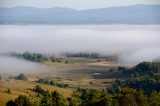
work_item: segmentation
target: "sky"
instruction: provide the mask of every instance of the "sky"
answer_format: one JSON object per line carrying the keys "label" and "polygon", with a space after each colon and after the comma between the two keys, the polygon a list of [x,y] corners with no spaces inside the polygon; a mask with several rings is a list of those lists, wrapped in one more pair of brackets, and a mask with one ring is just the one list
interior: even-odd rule
{"label": "sky", "polygon": [[160,4],[160,0],[0,0],[0,7],[7,7],[24,6],[28,6],[44,8],[59,7],[64,7],[76,9],[81,10],[97,8],[101,8],[117,6],[135,5],[138,4]]}

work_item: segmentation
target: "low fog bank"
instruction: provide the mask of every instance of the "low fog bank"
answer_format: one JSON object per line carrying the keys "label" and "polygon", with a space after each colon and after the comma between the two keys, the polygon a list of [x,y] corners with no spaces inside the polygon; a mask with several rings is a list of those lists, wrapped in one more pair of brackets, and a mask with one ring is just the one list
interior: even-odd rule
{"label": "low fog bank", "polygon": [[151,61],[160,62],[160,57],[159,59],[160,53],[160,48],[151,48],[147,49],[144,49],[136,51],[131,53],[127,53],[119,56],[119,62],[127,63],[134,64],[134,65],[141,62],[146,61]]}
{"label": "low fog bank", "polygon": [[0,56],[0,74],[5,74],[3,73],[12,74],[17,74],[22,73],[22,72],[27,74],[32,73],[41,73],[39,72],[43,73],[51,71],[51,68],[48,67],[44,65],[39,64],[32,62],[27,61],[18,59],[16,58],[4,56]]}
{"label": "low fog bank", "polygon": [[157,26],[151,25],[145,26],[119,25],[85,26],[26,26],[4,25],[6,26],[0,25],[0,53],[11,52],[24,53],[22,52],[29,51],[39,53],[43,53],[58,54],[65,52],[95,52],[107,55],[119,55],[119,61],[129,63],[127,62],[133,63],[137,63],[143,61],[151,61],[156,58],[160,56],[160,27],[158,24]]}

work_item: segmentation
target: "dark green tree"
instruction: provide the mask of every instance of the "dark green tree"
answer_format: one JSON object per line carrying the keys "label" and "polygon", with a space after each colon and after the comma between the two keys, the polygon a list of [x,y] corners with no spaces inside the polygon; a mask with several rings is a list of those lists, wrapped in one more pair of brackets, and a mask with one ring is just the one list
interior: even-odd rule
{"label": "dark green tree", "polygon": [[11,100],[12,101],[8,101],[6,105],[7,106],[17,106],[15,102]]}
{"label": "dark green tree", "polygon": [[11,90],[9,89],[7,89],[7,93],[10,94],[11,94]]}
{"label": "dark green tree", "polygon": [[27,80],[27,77],[23,74],[22,73],[20,74],[15,78],[18,80]]}
{"label": "dark green tree", "polygon": [[16,101],[8,101],[6,104],[6,106],[32,106],[32,105],[28,97],[23,95],[20,95],[19,97],[14,100]]}
{"label": "dark green tree", "polygon": [[65,98],[59,93],[56,91],[52,92],[51,94],[52,106],[67,106],[67,102]]}

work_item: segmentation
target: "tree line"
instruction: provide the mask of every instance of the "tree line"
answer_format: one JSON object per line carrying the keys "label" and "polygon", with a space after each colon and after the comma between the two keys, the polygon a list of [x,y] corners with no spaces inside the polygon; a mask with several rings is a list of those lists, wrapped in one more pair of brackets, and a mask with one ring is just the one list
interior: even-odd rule
{"label": "tree line", "polygon": [[7,102],[6,106],[159,106],[160,104],[160,92],[153,91],[150,95],[145,95],[143,91],[142,90],[138,90],[126,87],[122,88],[120,92],[118,93],[113,94],[108,92],[108,90],[95,90],[87,88],[86,89],[82,88],[77,88],[79,89],[75,90],[71,96],[72,97],[65,98],[63,95],[56,91],[51,92],[47,91],[46,91],[39,86],[36,86],[33,90],[42,96],[38,96],[35,98],[39,101],[34,101],[29,97],[21,95],[13,101],[13,100]]}
{"label": "tree line", "polygon": [[62,83],[57,81],[44,79],[39,79],[39,80],[35,82],[40,83],[56,86],[62,88],[68,88],[70,86],[68,84]]}
{"label": "tree line", "polygon": [[97,53],[85,53],[79,52],[81,53],[66,53],[65,55],[68,57],[79,57],[92,58],[96,58],[94,59],[100,58],[100,55]]}
{"label": "tree line", "polygon": [[45,55],[38,53],[24,52],[25,53],[20,54],[22,53],[13,53],[9,54],[9,55],[19,58],[29,61],[35,62],[39,62],[39,63],[47,61],[55,62],[60,63],[64,63],[68,64],[69,62],[67,59],[63,58],[59,57],[61,58],[58,58],[54,56]]}

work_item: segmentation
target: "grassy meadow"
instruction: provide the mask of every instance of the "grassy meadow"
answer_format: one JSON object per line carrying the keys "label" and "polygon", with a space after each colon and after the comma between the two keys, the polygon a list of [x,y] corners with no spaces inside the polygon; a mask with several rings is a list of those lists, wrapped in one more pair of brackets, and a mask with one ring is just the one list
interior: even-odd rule
{"label": "grassy meadow", "polygon": [[[55,72],[40,73],[32,74],[33,73],[24,74],[28,77],[27,81],[11,79],[8,78],[9,75],[4,75],[1,82],[0,83],[0,97],[1,103],[0,101],[0,106],[4,106],[6,102],[10,100],[14,100],[16,98],[21,94],[22,95],[26,95],[30,97],[32,97],[36,96],[36,93],[31,90],[37,85],[39,85],[46,90],[53,91],[55,90],[59,92],[65,96],[63,97],[70,97],[72,93],[75,89],[79,87],[86,88],[98,89],[102,89],[111,84],[115,81],[117,72],[112,72],[108,71],[112,68],[120,65],[114,62],[110,61],[106,61],[103,59],[99,62],[98,59],[85,58],[81,58],[71,57],[72,58],[67,58],[67,59],[69,63],[59,63],[55,62],[47,61],[40,63],[48,66],[52,68],[53,65],[55,67],[59,70]],[[36,80],[44,78],[42,79],[52,80],[50,79],[55,80],[69,85],[69,87],[67,88],[62,88],[55,86],[35,82]],[[110,77],[103,77],[109,75],[113,73],[113,77],[109,78]],[[12,93],[7,93],[8,88],[11,92]],[[97,77],[102,77],[100,78]]]}

